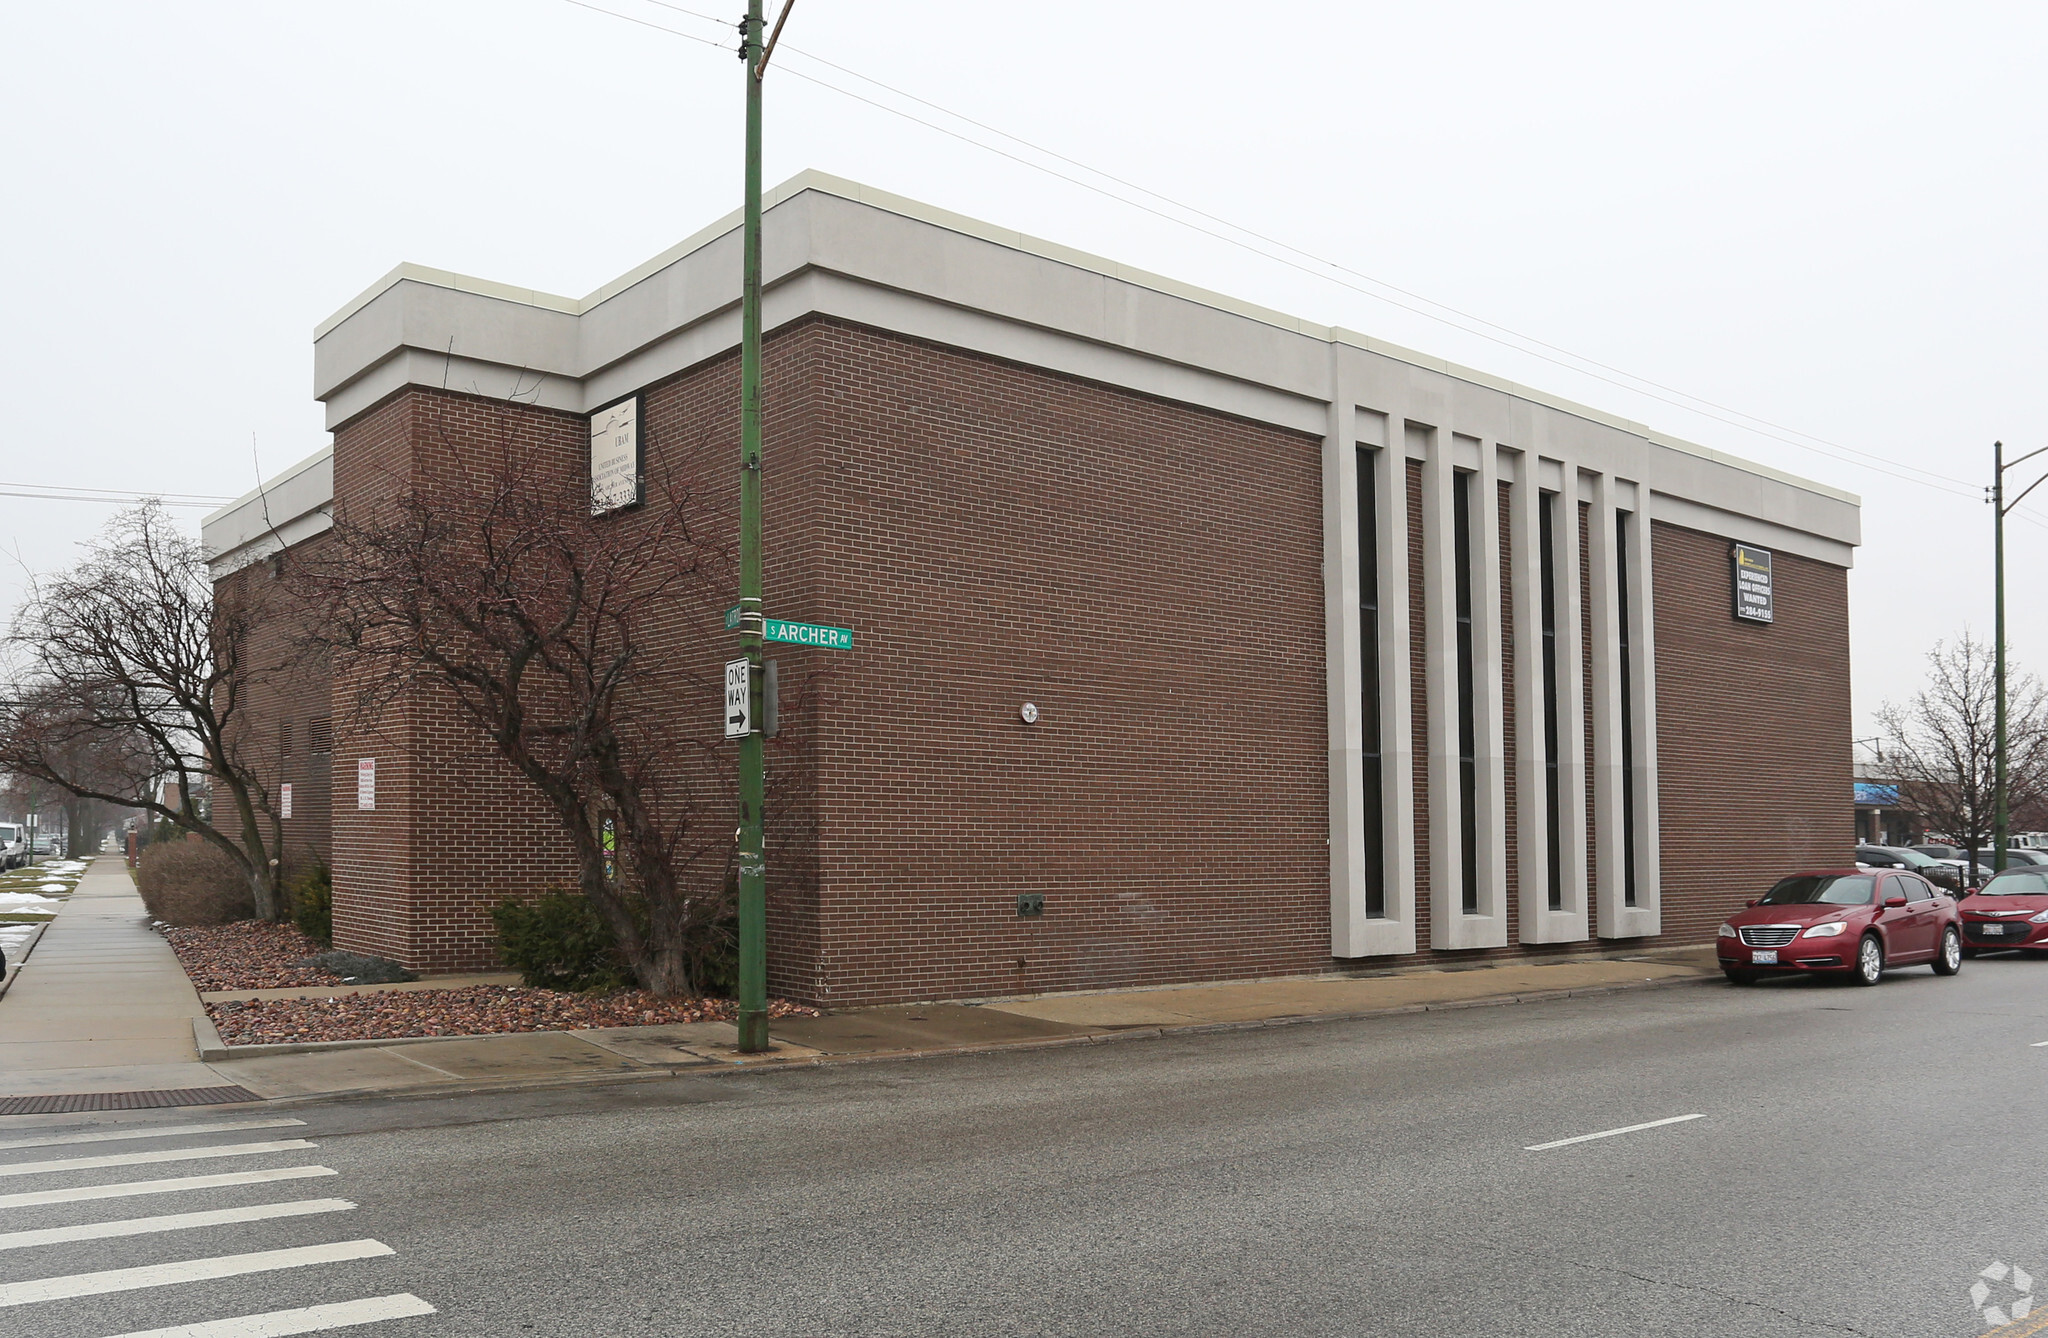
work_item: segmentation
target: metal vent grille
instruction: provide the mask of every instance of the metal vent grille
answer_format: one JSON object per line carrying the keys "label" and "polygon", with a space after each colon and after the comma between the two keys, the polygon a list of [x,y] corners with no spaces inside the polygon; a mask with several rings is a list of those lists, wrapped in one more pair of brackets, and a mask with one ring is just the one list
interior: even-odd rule
{"label": "metal vent grille", "polygon": [[307,726],[309,752],[316,754],[330,754],[333,750],[333,727],[331,717],[317,717],[309,720]]}
{"label": "metal vent grille", "polygon": [[0,1115],[20,1115],[159,1108],[258,1101],[264,1099],[239,1085],[188,1089],[0,1097]]}
{"label": "metal vent grille", "polygon": [[1741,941],[1749,947],[1775,948],[1782,947],[1792,942],[1799,933],[1799,926],[1766,925],[1762,926],[1744,926],[1739,929]]}

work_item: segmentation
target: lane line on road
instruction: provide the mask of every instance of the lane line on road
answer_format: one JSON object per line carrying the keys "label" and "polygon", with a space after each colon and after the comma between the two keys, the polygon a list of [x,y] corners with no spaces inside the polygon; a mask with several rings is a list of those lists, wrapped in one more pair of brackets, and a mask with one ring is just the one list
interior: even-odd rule
{"label": "lane line on road", "polygon": [[2033,1043],[2030,1048],[2035,1048],[2048,1047],[2048,1041],[2044,1041]]}
{"label": "lane line on road", "polygon": [[152,1126],[78,1134],[0,1141],[0,1150],[148,1138],[207,1134],[250,1129],[303,1126],[305,1121],[289,1118],[273,1118],[192,1125]]}
{"label": "lane line on road", "polygon": [[357,1205],[347,1200],[331,1198],[285,1202],[40,1229],[0,1233],[0,1250],[95,1239],[131,1236],[355,1209]]}
{"label": "lane line on road", "polygon": [[32,1162],[0,1164],[0,1177],[233,1156],[254,1155],[314,1148],[316,1144],[299,1139],[227,1145],[193,1149],[165,1150]]}
{"label": "lane line on road", "polygon": [[410,1293],[378,1297],[128,1333],[113,1338],[287,1338],[291,1335],[319,1332],[394,1319],[436,1314],[436,1308]]}
{"label": "lane line on road", "polygon": [[1523,1150],[1533,1151],[1547,1150],[1703,1118],[1703,1113],[1693,1113],[1616,1128],[1527,1146]]}
{"label": "lane line on road", "polygon": [[234,1186],[339,1174],[334,1169],[321,1166],[301,1166],[270,1170],[172,1178],[0,1195],[0,1209]]}
{"label": "lane line on road", "polygon": [[0,1307],[4,1307],[230,1277],[283,1269],[393,1255],[396,1251],[379,1241],[361,1239],[322,1245],[289,1248],[60,1276],[0,1285]]}

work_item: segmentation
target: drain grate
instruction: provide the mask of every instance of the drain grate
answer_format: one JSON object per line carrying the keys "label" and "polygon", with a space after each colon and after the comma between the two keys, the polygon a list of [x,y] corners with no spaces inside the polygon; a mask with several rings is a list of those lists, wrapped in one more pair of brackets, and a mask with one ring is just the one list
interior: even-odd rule
{"label": "drain grate", "polygon": [[0,1097],[0,1116],[160,1108],[258,1101],[264,1099],[240,1085],[186,1089]]}

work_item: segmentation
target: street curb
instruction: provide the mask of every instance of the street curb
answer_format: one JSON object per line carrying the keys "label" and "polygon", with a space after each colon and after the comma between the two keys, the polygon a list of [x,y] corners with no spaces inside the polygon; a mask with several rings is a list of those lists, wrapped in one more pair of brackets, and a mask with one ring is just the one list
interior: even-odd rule
{"label": "street curb", "polygon": [[25,967],[30,956],[52,921],[45,921],[33,926],[33,931],[27,941],[14,957],[10,958],[4,975],[0,975],[0,998],[4,998]]}
{"label": "street curb", "polygon": [[[423,1099],[461,1095],[489,1095],[642,1082],[677,1077],[732,1077],[866,1064],[1035,1051],[1291,1026],[1299,1024],[1354,1021],[1431,1012],[1446,1012],[1721,983],[1719,973],[1622,983],[1336,1013],[1296,1015],[1172,1026],[1152,1026],[1057,1037],[932,1048],[766,1061],[702,1060],[692,1064],[655,1066],[643,1071],[387,1089],[373,1088],[283,1096],[249,1104],[268,1108],[375,1099]],[[255,1057],[259,1053],[289,1053],[483,1037],[420,1037],[378,1041],[319,1042],[273,1047],[226,1047],[229,1058]]]}
{"label": "street curb", "polygon": [[191,1018],[195,1046],[201,1063],[231,1058],[230,1050],[224,1043],[210,1017],[203,1011]]}

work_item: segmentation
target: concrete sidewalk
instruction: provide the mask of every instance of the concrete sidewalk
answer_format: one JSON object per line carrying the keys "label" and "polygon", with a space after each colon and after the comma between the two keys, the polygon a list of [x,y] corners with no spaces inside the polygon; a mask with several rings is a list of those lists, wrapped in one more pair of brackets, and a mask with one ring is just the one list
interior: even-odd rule
{"label": "concrete sidewalk", "polygon": [[192,1019],[205,1016],[202,1004],[167,941],[147,927],[147,912],[121,859],[103,856],[94,860],[33,949],[0,1005],[0,1097],[218,1087],[226,1081],[199,1061]]}
{"label": "concrete sidewalk", "polygon": [[[181,1104],[188,1100],[299,1099],[430,1090],[471,1090],[656,1079],[675,1074],[1133,1040],[1171,1033],[1531,1001],[1719,978],[1712,948],[1537,963],[1524,959],[1445,970],[1417,969],[1361,977],[1334,975],[955,1004],[901,1005],[774,1021],[767,1055],[741,1056],[729,1022],[486,1036],[224,1047],[168,943],[148,928],[144,909],[120,860],[101,858],[88,870],[0,1006],[0,1098],[70,1096],[81,1102],[129,1093],[139,1105]],[[232,993],[305,996],[393,986]]]}

